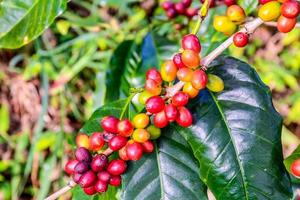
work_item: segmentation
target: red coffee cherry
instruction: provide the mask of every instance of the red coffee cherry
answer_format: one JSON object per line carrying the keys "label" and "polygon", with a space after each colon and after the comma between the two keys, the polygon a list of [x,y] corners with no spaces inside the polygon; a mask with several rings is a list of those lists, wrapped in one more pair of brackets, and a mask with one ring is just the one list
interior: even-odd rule
{"label": "red coffee cherry", "polygon": [[300,6],[298,2],[293,0],[289,0],[289,1],[284,2],[281,7],[281,13],[284,17],[289,18],[295,18],[299,15],[300,11]]}
{"label": "red coffee cherry", "polygon": [[73,160],[66,161],[68,162],[65,164],[65,168],[64,169],[66,173],[70,175],[74,174],[75,170],[74,172],[75,166],[80,162],[75,159]]}
{"label": "red coffee cherry", "polygon": [[146,91],[147,91],[154,95],[159,95],[161,93],[162,89],[162,88],[161,84],[160,84],[154,80],[150,79],[146,80],[144,87]]}
{"label": "red coffee cherry", "polygon": [[105,193],[107,191],[108,185],[107,183],[100,180],[98,180],[95,184],[94,189],[95,187],[95,190],[99,193]]}
{"label": "red coffee cherry", "polygon": [[236,0],[224,0],[224,4],[229,7],[230,6],[236,4]]}
{"label": "red coffee cherry", "polygon": [[97,191],[96,191],[94,186],[89,187],[83,188],[83,190],[85,193],[85,194],[89,195],[93,195],[97,193]]}
{"label": "red coffee cherry", "polygon": [[121,176],[112,176],[109,181],[109,184],[113,186],[117,187],[121,185],[121,180],[122,180]]}
{"label": "red coffee cherry", "polygon": [[159,128],[163,128],[167,126],[169,122],[164,111],[162,111],[154,115],[153,122],[155,126]]}
{"label": "red coffee cherry", "polygon": [[90,170],[90,171],[85,172],[81,177],[79,180],[79,182],[80,186],[84,188],[89,187],[93,185],[97,179],[97,178],[94,172]]}
{"label": "red coffee cherry", "polygon": [[163,110],[165,106],[165,103],[163,99],[159,96],[154,96],[150,98],[146,101],[146,110],[149,112],[154,114],[159,112]]}
{"label": "red coffee cherry", "polygon": [[92,161],[91,163],[91,167],[94,172],[98,172],[102,171],[106,167],[108,163],[108,159],[106,155],[102,154],[99,154],[94,156]]}
{"label": "red coffee cherry", "polygon": [[97,132],[96,132],[92,134],[89,139],[89,145],[91,150],[93,151],[97,151],[99,150],[104,146],[105,142],[103,138],[103,135],[101,133]]}
{"label": "red coffee cherry", "polygon": [[176,12],[175,8],[171,8],[167,10],[166,13],[167,17],[170,19],[175,18],[177,16],[177,12]]}
{"label": "red coffee cherry", "polygon": [[143,143],[142,142],[143,150],[146,154],[147,153],[152,153],[154,149],[154,145],[152,141],[150,140],[147,141]]}
{"label": "red coffee cherry", "polygon": [[182,54],[182,61],[184,64],[185,65],[189,68],[194,69],[198,67],[199,65],[200,67],[200,58],[199,54],[191,50],[184,50]]}
{"label": "red coffee cherry", "polygon": [[186,17],[191,18],[192,18],[198,14],[198,9],[192,8],[187,8],[185,14]]}
{"label": "red coffee cherry", "polygon": [[162,4],[162,8],[166,11],[174,7],[174,4],[170,1],[164,1]]}
{"label": "red coffee cherry", "polygon": [[173,62],[176,66],[178,69],[185,68],[187,67],[183,64],[181,56],[181,53],[176,53],[178,54],[175,54],[173,58]]}
{"label": "red coffee cherry", "polygon": [[175,4],[174,7],[177,13],[180,14],[184,14],[185,12],[185,5],[181,2],[179,2]]}
{"label": "red coffee cherry", "polygon": [[112,160],[109,164],[107,168],[107,170],[110,174],[115,176],[120,175],[124,173],[127,167],[126,162],[122,160],[118,159],[116,160]]}
{"label": "red coffee cherry", "polygon": [[184,106],[188,103],[189,97],[187,93],[183,92],[179,91],[181,92],[177,92],[172,98],[172,104],[177,107],[180,106]]}
{"label": "red coffee cherry", "polygon": [[186,8],[190,7],[191,3],[192,5],[192,0],[181,0],[181,1],[185,7]]}
{"label": "red coffee cherry", "polygon": [[264,4],[265,4],[269,2],[274,0],[259,0],[259,3],[263,5]]}
{"label": "red coffee cherry", "polygon": [[89,142],[90,144],[89,140],[89,136],[88,136],[85,134],[78,134],[76,137],[76,146],[79,147],[83,147],[87,149],[89,149]]}
{"label": "red coffee cherry", "polygon": [[127,142],[127,138],[119,135],[117,135],[111,139],[108,144],[111,150],[112,149],[114,151],[116,151],[120,149],[125,146]]}
{"label": "red coffee cherry", "polygon": [[177,109],[173,104],[170,104],[166,105],[164,110],[166,117],[169,122],[171,122],[175,121],[178,113]]}
{"label": "red coffee cherry", "polygon": [[280,32],[285,33],[287,33],[291,31],[295,26],[297,22],[297,19],[295,18],[289,18],[285,17],[282,15],[278,18],[277,23],[277,28]]}
{"label": "red coffee cherry", "polygon": [[150,80],[149,79],[156,81],[158,84],[162,84],[163,81],[161,75],[159,71],[153,68],[149,69],[146,73],[146,80]]}
{"label": "red coffee cherry", "polygon": [[118,134],[118,130],[117,126],[119,122],[120,121],[116,118],[112,116],[107,116],[103,118],[101,122],[101,125],[104,130],[108,132],[116,134],[117,132]]}
{"label": "red coffee cherry", "polygon": [[126,145],[125,147],[121,148],[118,153],[120,158],[125,161],[129,160],[129,159],[126,152]]}
{"label": "red coffee cherry", "polygon": [[206,87],[206,85],[208,81],[208,79],[206,73],[202,70],[198,70],[194,71],[191,82],[193,87],[198,90],[200,90]]}
{"label": "red coffee cherry", "polygon": [[248,44],[249,38],[249,37],[246,33],[240,32],[239,32],[235,34],[233,38],[233,42],[236,47],[244,47]]}
{"label": "red coffee cherry", "polygon": [[85,162],[80,162],[75,166],[74,171],[76,173],[80,173],[81,174],[89,170],[89,165]]}
{"label": "red coffee cherry", "polygon": [[78,147],[80,148],[77,148],[75,152],[75,156],[78,161],[83,162],[81,161],[89,162],[93,159],[92,158],[89,152],[86,148],[82,147]]}
{"label": "red coffee cherry", "polygon": [[141,144],[137,142],[131,141],[130,140],[126,146],[126,154],[129,160],[137,161],[138,160],[142,157],[143,152],[143,148]]}
{"label": "red coffee cherry", "polygon": [[[214,7],[215,5],[215,0],[211,0],[210,3],[209,7]],[[205,1],[206,0],[201,0],[199,1],[203,4]]]}
{"label": "red coffee cherry", "polygon": [[180,126],[185,127],[190,127],[188,126],[192,125],[192,116],[190,112],[187,108],[183,107],[179,107],[178,109],[178,113],[179,113],[177,118],[176,121]]}
{"label": "red coffee cherry", "polygon": [[296,159],[291,165],[291,171],[294,176],[299,177],[300,177],[300,159]]}
{"label": "red coffee cherry", "polygon": [[186,50],[191,50],[197,53],[200,53],[201,49],[201,46],[199,40],[197,36],[193,34],[187,34],[189,35],[185,35],[182,39],[181,44],[183,49]]}
{"label": "red coffee cherry", "polygon": [[74,182],[78,184],[79,184],[79,181],[82,175],[83,174],[78,173],[74,173],[72,177]]}
{"label": "red coffee cherry", "polygon": [[130,120],[126,119],[123,120],[118,123],[118,131],[119,135],[126,137],[129,137],[132,133],[134,129],[133,125]]}
{"label": "red coffee cherry", "polygon": [[98,180],[100,180],[104,182],[108,182],[110,180],[111,176],[107,171],[102,171],[97,174]]}

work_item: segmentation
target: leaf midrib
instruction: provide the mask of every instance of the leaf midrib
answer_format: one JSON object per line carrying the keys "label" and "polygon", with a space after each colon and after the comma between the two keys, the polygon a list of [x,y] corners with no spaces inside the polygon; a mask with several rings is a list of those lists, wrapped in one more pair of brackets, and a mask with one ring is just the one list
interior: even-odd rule
{"label": "leaf midrib", "polygon": [[163,177],[161,175],[162,173],[160,161],[159,157],[158,146],[156,142],[155,143],[155,152],[157,161],[158,171],[160,182],[161,188],[160,186],[161,190],[160,188],[161,192],[161,198],[160,198],[161,200],[164,199],[164,192],[163,179],[162,181]]}

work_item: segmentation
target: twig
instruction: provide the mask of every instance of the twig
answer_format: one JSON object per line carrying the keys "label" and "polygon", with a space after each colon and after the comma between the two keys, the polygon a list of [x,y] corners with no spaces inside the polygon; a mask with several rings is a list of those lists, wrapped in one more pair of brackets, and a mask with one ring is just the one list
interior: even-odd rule
{"label": "twig", "polygon": [[209,8],[210,3],[211,5],[211,0],[205,0],[203,4],[198,13],[198,17],[199,17],[194,28],[192,32],[192,34],[197,34],[200,28],[202,23],[207,15]]}

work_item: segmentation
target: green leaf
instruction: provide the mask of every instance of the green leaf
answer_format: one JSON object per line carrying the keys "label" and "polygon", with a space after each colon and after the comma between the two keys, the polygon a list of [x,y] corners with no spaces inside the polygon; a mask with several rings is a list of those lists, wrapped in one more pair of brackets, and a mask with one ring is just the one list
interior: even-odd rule
{"label": "green leaf", "polygon": [[206,183],[217,199],[239,200],[244,199],[289,199],[291,196],[291,184],[287,173],[283,164],[281,137],[282,119],[276,111],[272,104],[270,91],[262,82],[255,71],[248,64],[229,57],[220,57],[208,72],[218,75],[224,80],[225,88],[223,92],[217,93],[212,93],[205,90],[201,93],[199,98],[190,109],[194,111],[194,125],[189,129],[181,129],[180,133],[187,139],[193,150],[195,156],[199,161],[201,166],[200,171],[201,179]]}
{"label": "green leaf", "polygon": [[257,10],[258,4],[258,0],[238,0],[238,4],[242,7],[247,15],[248,15],[254,11]]}
{"label": "green leaf", "polygon": [[140,199],[155,200],[179,199],[198,200],[207,199],[206,190],[206,186],[201,181],[198,174],[199,170],[197,161],[193,156],[192,152],[187,143],[173,127],[169,127],[163,131],[163,135],[158,141],[154,152],[143,156],[143,158],[135,162],[129,162],[129,166],[123,178],[123,192],[121,196],[121,200],[142,200]]}
{"label": "green leaf", "polygon": [[38,36],[53,22],[55,18],[63,12],[66,8],[67,4],[67,0],[26,0],[22,1],[18,0],[1,0],[0,15],[0,48],[7,48],[11,49],[18,48],[26,44]]}
{"label": "green leaf", "polygon": [[291,169],[290,171],[291,165],[295,160],[300,158],[300,144],[293,153],[288,157],[284,160],[284,163],[286,168],[289,172],[290,173],[291,173]]}

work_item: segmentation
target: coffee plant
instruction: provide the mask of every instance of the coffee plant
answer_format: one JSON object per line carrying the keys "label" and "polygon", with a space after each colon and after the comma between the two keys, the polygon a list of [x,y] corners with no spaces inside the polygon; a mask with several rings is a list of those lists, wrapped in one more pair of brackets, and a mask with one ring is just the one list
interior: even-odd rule
{"label": "coffee plant", "polygon": [[[206,0],[195,3],[191,0],[172,1],[167,0],[157,5],[162,7],[169,22],[181,17],[186,18],[191,28],[180,40],[180,48],[173,45],[166,46],[167,38],[161,38],[152,30],[145,35],[141,45],[131,41],[124,41],[114,51],[107,74],[108,80],[106,90],[105,104],[96,110],[79,131],[75,139],[76,147],[64,166],[64,170],[70,177],[69,183],[45,199],[53,200],[72,189],[74,199],[100,199],[145,200],[172,199],[203,200],[211,198],[206,191],[210,190],[215,199],[245,200],[256,199],[293,199],[293,189],[291,178],[300,177],[300,159],[299,148],[284,161],[283,157],[281,139],[282,119],[273,106],[270,90],[261,80],[256,71],[247,63],[230,56],[221,54],[232,44],[239,48],[246,48],[251,41],[251,36],[260,25],[276,22],[277,32],[288,33],[295,28],[300,11],[300,3],[295,0],[242,1],[228,0]],[[4,17],[0,18],[0,48],[17,48],[28,43],[40,35],[67,7],[67,1],[38,1],[25,1],[23,7],[11,7],[14,2],[3,1],[1,9],[3,16],[14,15],[8,20]],[[220,38],[210,38],[212,31]],[[34,15],[40,15],[35,21],[30,21]],[[209,22],[205,32],[198,33]],[[219,15],[213,12],[220,8]],[[203,39],[206,33],[209,39]]]}

